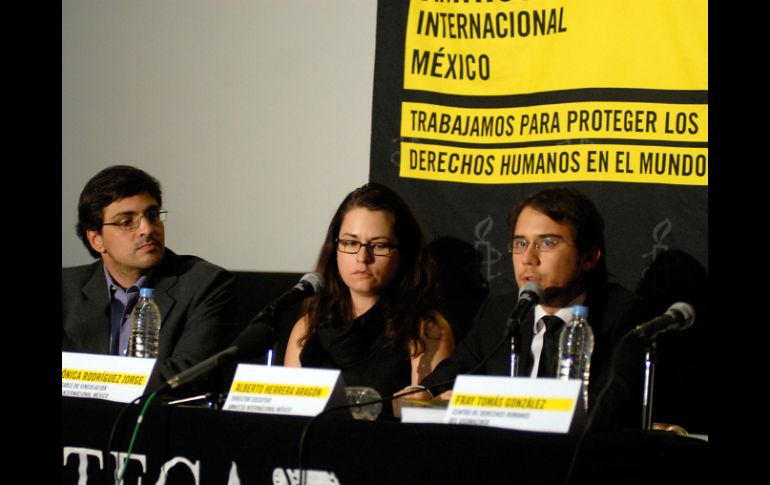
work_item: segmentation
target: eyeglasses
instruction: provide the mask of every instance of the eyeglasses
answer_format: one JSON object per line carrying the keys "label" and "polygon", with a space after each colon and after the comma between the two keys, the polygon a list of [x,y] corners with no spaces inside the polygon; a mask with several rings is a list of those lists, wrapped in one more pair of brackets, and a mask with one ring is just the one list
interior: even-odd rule
{"label": "eyeglasses", "polygon": [[561,244],[565,244],[569,245],[574,243],[566,241],[559,237],[547,236],[536,239],[533,243],[523,238],[515,238],[510,242],[508,244],[508,253],[521,254],[526,251],[530,244],[534,244],[534,250],[540,253],[545,253],[553,251]]}
{"label": "eyeglasses", "polygon": [[361,247],[367,247],[368,252],[376,256],[386,256],[390,254],[391,249],[397,248],[400,244],[383,242],[365,243],[356,240],[336,239],[334,240],[337,244],[337,249],[343,253],[356,254],[360,251]]}
{"label": "eyeglasses", "polygon": [[137,229],[140,226],[142,218],[146,218],[148,222],[153,225],[166,220],[168,211],[155,208],[151,208],[144,212],[144,214],[126,214],[122,215],[114,222],[106,223],[102,223],[102,226],[107,226],[112,225],[123,231],[129,231]]}

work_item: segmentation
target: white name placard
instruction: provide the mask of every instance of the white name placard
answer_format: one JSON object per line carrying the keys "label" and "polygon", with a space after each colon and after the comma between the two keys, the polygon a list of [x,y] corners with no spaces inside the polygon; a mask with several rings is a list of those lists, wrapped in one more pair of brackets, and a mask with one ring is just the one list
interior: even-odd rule
{"label": "white name placard", "polygon": [[62,396],[74,397],[95,398],[127,403],[144,394],[151,373],[157,359],[127,357],[97,354],[62,352]]}
{"label": "white name placard", "polygon": [[578,402],[582,406],[579,395],[582,384],[581,380],[560,380],[553,378],[540,378],[536,379],[524,377],[514,378],[499,376],[481,376],[461,375],[456,378],[450,403],[443,422],[454,424],[471,424],[540,432],[567,433],[570,429]]}
{"label": "white name placard", "polygon": [[271,414],[314,416],[328,407],[347,404],[340,370],[300,368],[246,364],[238,364],[230,390],[224,406],[224,410]]}

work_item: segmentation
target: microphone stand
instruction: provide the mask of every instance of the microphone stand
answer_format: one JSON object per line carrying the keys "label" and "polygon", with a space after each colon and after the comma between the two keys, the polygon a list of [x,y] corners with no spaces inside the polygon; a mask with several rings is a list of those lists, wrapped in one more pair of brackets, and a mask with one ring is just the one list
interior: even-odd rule
{"label": "microphone stand", "polygon": [[518,370],[519,358],[518,353],[515,346],[516,342],[515,337],[511,335],[510,340],[510,377],[516,377],[518,374]]}
{"label": "microphone stand", "polygon": [[655,367],[657,356],[657,347],[655,338],[648,341],[645,354],[645,373],[644,390],[642,400],[642,430],[648,431],[652,429],[652,414],[653,394]]}

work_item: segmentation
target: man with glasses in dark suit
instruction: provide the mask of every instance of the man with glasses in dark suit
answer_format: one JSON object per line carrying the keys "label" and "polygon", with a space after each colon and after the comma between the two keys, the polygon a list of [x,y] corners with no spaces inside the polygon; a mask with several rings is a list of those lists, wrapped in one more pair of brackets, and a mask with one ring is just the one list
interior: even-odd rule
{"label": "man with glasses in dark suit", "polygon": [[180,372],[225,348],[232,341],[236,328],[234,319],[236,310],[232,275],[223,269],[198,257],[176,254],[165,246],[165,222],[167,213],[162,207],[161,185],[154,177],[135,167],[121,165],[108,167],[94,176],[84,187],[79,199],[77,233],[90,254],[99,260],[87,265],[62,269],[62,351],[118,355],[126,355],[130,328],[130,314],[139,297],[139,289],[146,287],[155,289],[155,298],[162,315],[157,363],[147,389],[151,390]]}
{"label": "man with glasses in dark suit", "polygon": [[[643,343],[635,338],[622,338],[629,330],[651,316],[650,309],[644,301],[619,285],[609,282],[605,256],[604,221],[591,200],[573,188],[551,187],[538,191],[520,202],[510,214],[509,221],[512,231],[509,247],[514,275],[520,288],[530,282],[539,284],[544,290],[539,304],[533,307],[513,332],[518,358],[518,377],[556,377],[558,334],[565,322],[571,322],[573,305],[583,305],[589,308],[588,320],[594,332],[595,344],[591,361],[588,406],[596,405],[598,394],[610,375],[610,359],[614,350],[623,341],[614,366],[614,376],[594,416],[592,429],[640,428],[643,381]],[[470,373],[511,376],[511,344],[503,342],[507,321],[517,304],[517,293],[489,297],[481,306],[473,326],[451,356],[443,361],[421,383],[436,395],[451,396],[452,381],[458,374]],[[417,397],[428,398],[426,391]]]}

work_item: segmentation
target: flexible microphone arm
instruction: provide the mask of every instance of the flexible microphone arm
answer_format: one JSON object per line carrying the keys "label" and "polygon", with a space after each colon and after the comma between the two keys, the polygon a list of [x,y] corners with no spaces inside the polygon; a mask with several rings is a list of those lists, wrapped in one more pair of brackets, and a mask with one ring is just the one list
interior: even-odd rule
{"label": "flexible microphone arm", "polygon": [[270,320],[288,306],[300,300],[318,293],[323,288],[324,284],[323,276],[315,271],[304,275],[297,284],[265,307],[251,320],[250,324],[254,324],[266,320]]}
{"label": "flexible microphone arm", "polygon": [[167,381],[167,384],[172,390],[184,384],[194,381],[203,376],[215,368],[228,362],[238,354],[238,347],[232,346],[224,350],[179,373]]}
{"label": "flexible microphone arm", "polygon": [[274,338],[273,319],[274,315],[288,306],[317,292],[323,287],[323,277],[318,273],[309,273],[304,275],[297,284],[259,312],[233,342],[229,347],[192,366],[169,379],[158,391],[163,390],[168,387],[173,389],[196,380],[220,366],[237,357],[242,357],[263,352],[271,346]]}

